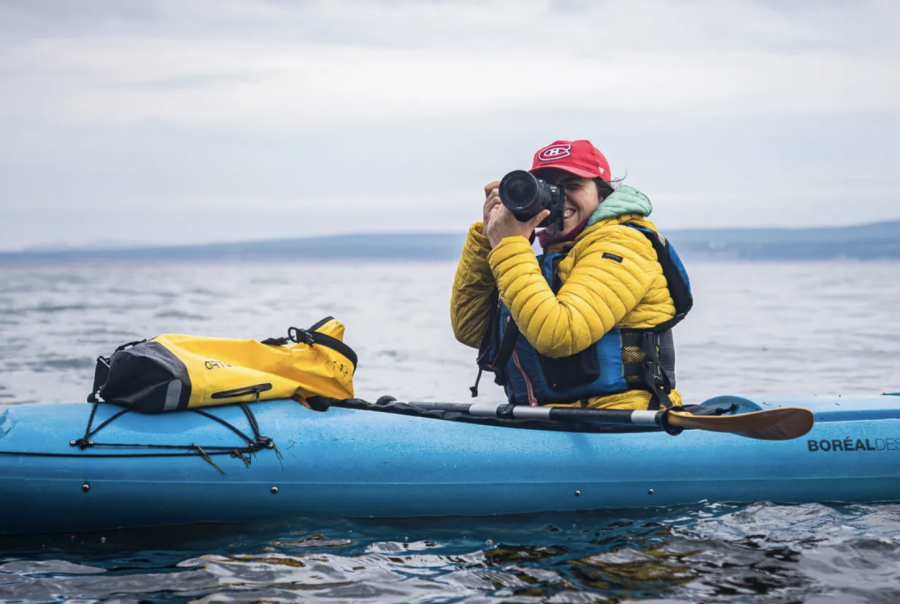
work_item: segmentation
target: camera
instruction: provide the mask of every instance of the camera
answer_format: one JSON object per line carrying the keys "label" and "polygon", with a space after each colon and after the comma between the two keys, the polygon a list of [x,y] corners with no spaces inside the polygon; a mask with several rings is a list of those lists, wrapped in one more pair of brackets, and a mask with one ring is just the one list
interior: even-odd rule
{"label": "camera", "polygon": [[563,188],[557,185],[549,183],[524,170],[516,170],[505,175],[499,184],[499,193],[501,201],[513,214],[516,219],[521,222],[526,222],[544,210],[550,210],[550,215],[537,226],[544,228],[556,224],[561,230],[563,222],[563,212],[565,204],[565,194]]}

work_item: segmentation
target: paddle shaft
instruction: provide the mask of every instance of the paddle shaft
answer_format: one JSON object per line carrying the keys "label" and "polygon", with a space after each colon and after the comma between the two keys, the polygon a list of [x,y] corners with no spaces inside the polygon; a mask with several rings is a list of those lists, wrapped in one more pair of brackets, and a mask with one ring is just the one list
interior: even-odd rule
{"label": "paddle shaft", "polygon": [[580,423],[591,423],[661,427],[658,420],[659,412],[655,411],[606,410],[546,407],[520,405],[481,403],[460,403],[410,402],[409,404],[422,409],[454,412],[466,414],[476,417],[505,418],[535,420],[547,420]]}

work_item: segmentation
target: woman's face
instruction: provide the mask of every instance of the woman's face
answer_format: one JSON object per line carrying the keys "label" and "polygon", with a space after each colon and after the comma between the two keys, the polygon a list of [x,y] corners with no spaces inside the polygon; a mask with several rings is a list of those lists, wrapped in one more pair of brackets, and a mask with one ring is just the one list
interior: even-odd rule
{"label": "woman's face", "polygon": [[591,179],[583,178],[559,169],[548,169],[536,175],[548,182],[562,186],[565,191],[565,203],[563,227],[559,235],[567,235],[577,226],[584,222],[594,213],[601,201],[595,184]]}

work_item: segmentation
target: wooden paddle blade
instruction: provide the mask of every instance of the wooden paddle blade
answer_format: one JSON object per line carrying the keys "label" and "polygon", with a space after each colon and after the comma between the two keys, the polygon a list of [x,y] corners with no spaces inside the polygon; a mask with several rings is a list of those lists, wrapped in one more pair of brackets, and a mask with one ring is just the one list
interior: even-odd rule
{"label": "wooden paddle blade", "polygon": [[687,428],[711,431],[732,433],[750,438],[764,440],[787,440],[801,437],[810,431],[814,423],[814,414],[808,409],[792,407],[784,407],[733,415],[713,416],[715,415],[698,416],[676,411],[669,412],[669,420],[672,425]]}

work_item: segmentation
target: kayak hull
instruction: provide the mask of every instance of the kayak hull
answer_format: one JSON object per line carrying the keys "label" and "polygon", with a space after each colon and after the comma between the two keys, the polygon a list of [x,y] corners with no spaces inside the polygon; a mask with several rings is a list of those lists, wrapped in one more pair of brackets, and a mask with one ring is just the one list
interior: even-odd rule
{"label": "kayak hull", "polygon": [[[214,522],[238,522],[312,515],[371,517],[474,516],[670,506],[703,502],[876,502],[900,500],[900,397],[785,398],[763,401],[723,396],[705,403],[713,405],[739,403],[739,412],[783,406],[803,406],[815,412],[816,423],[809,435],[790,441],[757,441],[733,435],[691,430],[674,437],[658,432],[608,434],[522,430],[376,412],[333,408],[318,413],[289,400],[252,404],[260,430],[278,446],[255,453],[248,463],[229,455],[211,456],[211,462],[180,448],[181,456],[147,457],[161,450],[130,445],[200,445],[206,449],[246,445],[230,428],[189,411],[158,415],[124,414],[92,437],[98,446],[82,449],[69,443],[83,436],[91,404],[16,405],[0,410],[0,535],[99,530]],[[209,410],[247,435],[253,431],[240,408],[231,406]],[[93,425],[97,426],[120,409],[100,404]]]}

